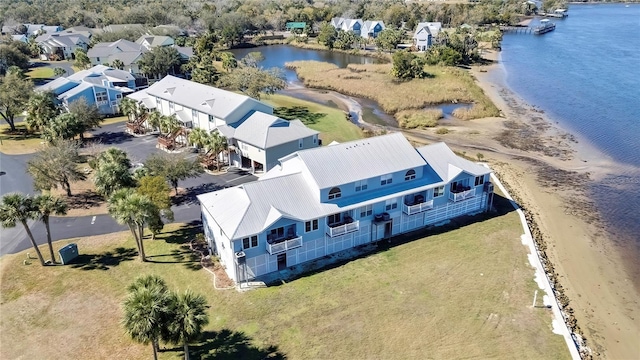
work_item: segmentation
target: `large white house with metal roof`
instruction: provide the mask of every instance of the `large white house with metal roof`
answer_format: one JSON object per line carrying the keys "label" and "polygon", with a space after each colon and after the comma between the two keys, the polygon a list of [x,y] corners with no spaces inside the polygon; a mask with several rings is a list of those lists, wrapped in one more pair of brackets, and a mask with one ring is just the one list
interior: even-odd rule
{"label": "large white house with metal roof", "polygon": [[299,120],[288,121],[273,115],[273,107],[247,96],[168,75],[147,89],[127,96],[140,103],[148,109],[155,109],[165,116],[175,115],[185,128],[200,128],[209,131],[218,131],[225,137],[229,146],[229,161],[232,166],[252,169],[252,171],[267,171],[277,164],[279,158],[299,150],[318,147],[320,142],[318,132],[307,127]]}
{"label": "large white house with metal roof", "polygon": [[298,151],[280,159],[280,164],[262,176],[259,180],[234,187],[199,195],[204,232],[211,250],[218,255],[230,278],[237,282],[249,280],[340,251],[439,223],[458,216],[484,211],[491,205],[493,188],[489,180],[490,170],[456,155],[442,142],[415,149],[400,132],[386,135],[318,148]]}

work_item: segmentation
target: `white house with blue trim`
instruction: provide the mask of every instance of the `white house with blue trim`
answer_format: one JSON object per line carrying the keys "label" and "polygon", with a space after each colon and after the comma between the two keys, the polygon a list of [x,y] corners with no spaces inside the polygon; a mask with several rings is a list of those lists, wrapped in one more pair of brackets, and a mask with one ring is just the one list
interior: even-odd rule
{"label": "white house with blue trim", "polygon": [[230,278],[238,283],[249,280],[337,252],[445,221],[463,215],[488,210],[494,189],[489,181],[490,170],[456,155],[442,142],[415,149],[400,132],[386,135],[296,152],[280,159],[280,163],[256,181],[231,188],[199,195],[204,232],[212,252],[218,255]]}
{"label": "white house with blue trim", "polygon": [[51,91],[66,109],[70,103],[84,97],[88,104],[96,105],[101,114],[110,115],[119,113],[118,105],[123,98],[128,94],[133,92],[140,85],[135,76],[125,71],[111,68],[103,65],[97,65],[87,70],[83,70],[66,77],[60,77],[44,85],[37,87],[37,91]]}
{"label": "white house with blue trim", "polygon": [[355,19],[336,17],[332,18],[330,24],[338,30],[347,31],[351,31],[355,33],[355,34],[364,38],[376,38],[381,31],[385,29],[384,21],[380,21],[372,20],[364,21],[361,19]]}
{"label": "white house with blue trim", "polygon": [[430,48],[433,44],[435,39],[438,35],[442,28],[442,24],[439,22],[420,22],[416,27],[413,37],[413,44],[418,51],[425,51]]}
{"label": "white house with blue trim", "polygon": [[166,116],[175,116],[184,128],[200,128],[209,132],[216,131],[225,137],[229,146],[229,162],[232,166],[249,169],[253,172],[265,172],[278,164],[278,159],[299,150],[312,148],[320,146],[319,133],[307,127],[299,120],[288,121],[272,115],[274,108],[251,97],[168,75],[147,89],[132,94],[128,96],[149,110],[156,110]]}

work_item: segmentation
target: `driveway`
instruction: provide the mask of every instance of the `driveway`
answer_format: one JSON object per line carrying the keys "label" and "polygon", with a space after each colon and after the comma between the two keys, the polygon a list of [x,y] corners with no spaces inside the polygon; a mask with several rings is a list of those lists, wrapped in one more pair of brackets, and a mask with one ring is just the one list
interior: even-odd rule
{"label": "driveway", "polygon": [[[173,210],[176,222],[185,222],[200,221],[200,206],[195,196],[200,194],[256,180],[256,177],[243,170],[233,169],[227,173],[215,176],[206,174],[180,182],[179,187],[185,189],[184,193],[174,199]],[[126,227],[117,224],[110,215],[98,215],[94,216],[70,217],[51,217],[52,240],[56,240],[104,234],[119,231],[126,230]],[[149,155],[162,151],[155,148],[157,141],[156,136],[152,135],[141,137],[134,137],[126,133],[124,122],[105,126],[93,132],[95,141],[107,146],[113,146],[126,151],[133,162],[144,162]],[[26,173],[26,162],[32,155],[10,155],[0,154],[0,170],[6,173],[0,176],[0,195],[17,191],[30,194],[34,194],[32,178]],[[0,229],[0,255],[19,252],[32,247],[23,227],[19,223],[16,228]],[[46,244],[46,234],[44,226],[41,222],[30,221],[30,228],[38,244]],[[194,158],[197,154],[190,154]]]}

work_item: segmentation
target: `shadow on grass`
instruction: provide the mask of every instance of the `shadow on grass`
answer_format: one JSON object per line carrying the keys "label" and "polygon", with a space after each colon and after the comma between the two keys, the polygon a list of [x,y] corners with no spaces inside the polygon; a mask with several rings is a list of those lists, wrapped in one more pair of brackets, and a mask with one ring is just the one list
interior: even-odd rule
{"label": "shadow on grass", "polygon": [[[237,359],[252,360],[270,359],[275,360],[282,360],[286,359],[286,355],[279,351],[277,346],[272,345],[265,348],[260,348],[251,344],[251,338],[242,332],[236,332],[226,329],[224,329],[218,332],[212,331],[204,332],[202,338],[204,341],[196,345],[189,345],[190,359],[197,360],[233,360]],[[182,347],[165,350],[170,351],[183,352]]]}
{"label": "shadow on grass", "polygon": [[178,249],[173,249],[170,253],[157,255],[147,256],[147,262],[155,263],[160,264],[177,264],[181,263],[187,269],[195,271],[202,269],[200,262],[200,257],[195,252],[191,251],[188,245],[183,245]]}
{"label": "shadow on grass", "polygon": [[319,263],[326,263],[327,259],[332,258],[337,254],[328,255],[312,261],[304,267],[302,271],[296,270],[284,279],[273,279],[267,275],[264,279],[266,281],[267,286],[277,286],[285,284],[282,280],[291,281],[309,276],[332,269],[340,267],[352,261],[363,258],[386,251],[391,248],[423,238],[448,232],[476,223],[503,216],[515,210],[508,199],[498,194],[494,194],[493,205],[493,211],[485,212],[473,216],[465,215],[452,219],[446,224],[439,226],[429,226],[409,232],[391,237],[390,239],[379,240],[371,250],[365,251],[365,248],[371,244],[360,245],[355,248],[363,251],[357,255],[352,257],[332,261],[326,265],[316,266]]}
{"label": "shadow on grass", "polygon": [[118,266],[121,262],[133,260],[138,254],[137,250],[133,248],[125,248],[119,247],[113,252],[109,251],[101,254],[81,254],[69,265],[73,268],[84,270],[108,270],[113,267]]}
{"label": "shadow on grass", "polygon": [[82,192],[73,194],[72,196],[66,196],[65,199],[68,205],[69,209],[89,209],[101,206],[105,201],[102,196],[90,190],[87,190]]}
{"label": "shadow on grass", "polygon": [[287,120],[293,120],[298,119],[302,121],[305,125],[315,124],[320,119],[327,115],[323,113],[313,113],[309,111],[309,109],[303,106],[293,106],[291,107],[279,107],[274,110],[274,115],[275,115]]}
{"label": "shadow on grass", "polygon": [[25,124],[15,124],[16,129],[12,131],[10,128],[3,129],[1,133],[4,140],[24,140],[31,139],[40,138],[41,136],[39,132],[30,131]]}

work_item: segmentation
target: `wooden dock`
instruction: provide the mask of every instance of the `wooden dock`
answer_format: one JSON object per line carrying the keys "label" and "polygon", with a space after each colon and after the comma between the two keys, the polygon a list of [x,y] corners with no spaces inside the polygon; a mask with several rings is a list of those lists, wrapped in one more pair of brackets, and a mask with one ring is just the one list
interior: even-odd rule
{"label": "wooden dock", "polygon": [[504,33],[524,33],[522,34],[532,33],[533,29],[534,28],[529,27],[519,26],[500,26],[500,30]]}

